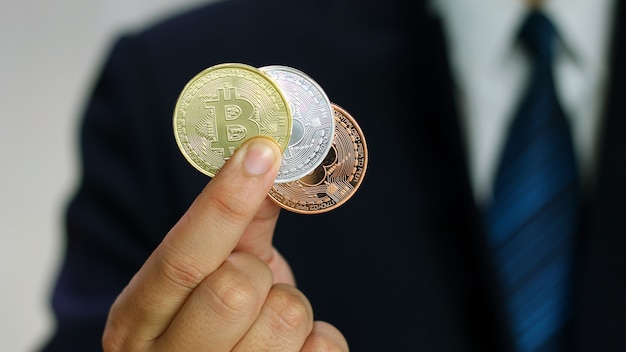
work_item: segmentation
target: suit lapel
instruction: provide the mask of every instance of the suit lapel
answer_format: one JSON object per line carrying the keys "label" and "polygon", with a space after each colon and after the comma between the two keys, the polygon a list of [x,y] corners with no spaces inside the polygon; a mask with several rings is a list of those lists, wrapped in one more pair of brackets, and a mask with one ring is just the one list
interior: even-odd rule
{"label": "suit lapel", "polygon": [[577,340],[573,346],[581,351],[604,351],[626,348],[626,40],[626,2],[616,0],[617,7],[610,60],[610,76],[608,80],[608,93],[606,102],[598,161],[598,170],[593,195],[590,199],[590,211],[587,225],[580,243],[581,270],[577,318],[574,328],[574,335]]}
{"label": "suit lapel", "polygon": [[428,61],[423,64],[428,68],[426,73],[429,91],[424,93],[432,104],[428,109],[429,113],[417,130],[428,131],[429,150],[436,151],[436,157],[428,168],[432,178],[428,183],[432,188],[431,193],[435,193],[429,203],[434,210],[431,219],[434,236],[431,240],[450,262],[448,264],[449,271],[445,276],[456,282],[449,282],[452,297],[451,304],[463,303],[452,308],[457,314],[454,319],[460,319],[472,343],[470,350],[498,351],[510,343],[504,324],[504,317],[495,279],[494,269],[490,262],[490,257],[483,233],[480,212],[476,205],[471,188],[464,142],[454,91],[455,86],[449,63],[445,37],[440,18],[433,18],[425,29],[424,42],[428,49]]}

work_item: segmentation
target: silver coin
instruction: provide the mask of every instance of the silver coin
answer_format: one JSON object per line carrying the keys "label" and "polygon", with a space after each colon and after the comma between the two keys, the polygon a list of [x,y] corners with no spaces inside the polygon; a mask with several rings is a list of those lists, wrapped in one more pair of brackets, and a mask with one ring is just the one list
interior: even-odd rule
{"label": "silver coin", "polygon": [[329,99],[319,84],[306,74],[294,68],[278,65],[272,65],[259,68],[275,82],[285,97],[289,105],[292,116],[292,127],[291,136],[282,158],[281,165],[275,183],[284,183],[297,180],[309,174],[320,165],[331,148],[335,129],[335,124],[332,105]]}

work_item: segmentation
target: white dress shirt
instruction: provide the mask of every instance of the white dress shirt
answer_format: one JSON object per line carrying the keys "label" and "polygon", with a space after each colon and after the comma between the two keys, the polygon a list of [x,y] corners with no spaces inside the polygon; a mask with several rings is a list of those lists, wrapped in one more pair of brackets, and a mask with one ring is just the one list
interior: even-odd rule
{"label": "white dress shirt", "polygon": [[[527,10],[524,0],[431,0],[431,8],[441,15],[448,42],[452,72],[466,139],[471,181],[476,198],[479,204],[489,201],[498,160],[517,101],[522,93],[529,65],[525,56],[520,54],[522,49],[515,40]],[[555,73],[557,88],[564,110],[569,119],[583,180],[588,180],[592,177],[600,110],[606,82],[608,55],[614,0],[545,0],[543,9],[556,26],[559,36]]]}

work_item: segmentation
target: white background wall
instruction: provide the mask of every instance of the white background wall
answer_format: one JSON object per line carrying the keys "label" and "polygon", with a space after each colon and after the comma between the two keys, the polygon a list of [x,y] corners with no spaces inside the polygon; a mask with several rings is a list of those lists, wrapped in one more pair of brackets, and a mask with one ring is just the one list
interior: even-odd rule
{"label": "white background wall", "polygon": [[66,199],[76,180],[76,150],[78,118],[88,88],[112,40],[118,32],[140,26],[202,0],[31,0],[27,1],[3,0],[0,4],[0,350],[13,352],[34,351],[51,330],[53,323],[48,304],[48,296],[57,270],[62,246],[61,237],[61,218]]}

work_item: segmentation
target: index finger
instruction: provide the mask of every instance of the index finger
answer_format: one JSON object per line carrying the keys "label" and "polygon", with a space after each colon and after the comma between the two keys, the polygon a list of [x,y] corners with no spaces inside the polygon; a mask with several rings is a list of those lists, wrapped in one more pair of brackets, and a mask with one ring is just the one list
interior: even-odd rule
{"label": "index finger", "polygon": [[135,337],[145,341],[155,338],[164,330],[190,294],[201,281],[220,266],[236,245],[249,223],[253,220],[273,183],[280,165],[281,151],[274,142],[264,138],[255,138],[242,145],[201,193],[148,259],[117,300],[115,305],[116,311],[125,316],[121,319],[134,330]]}

